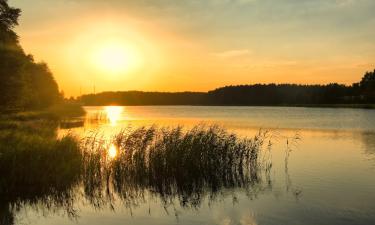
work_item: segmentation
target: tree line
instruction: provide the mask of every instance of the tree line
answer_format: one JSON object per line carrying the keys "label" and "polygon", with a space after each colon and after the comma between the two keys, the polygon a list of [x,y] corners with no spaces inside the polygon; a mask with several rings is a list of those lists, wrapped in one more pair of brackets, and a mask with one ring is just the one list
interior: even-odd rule
{"label": "tree line", "polygon": [[318,104],[364,104],[375,103],[375,70],[372,72],[367,72],[360,82],[349,85],[345,85],[334,83],[326,85],[309,85],[287,84],[265,84],[243,85],[221,87],[208,92],[178,92],[174,93],[162,92],[146,92],[136,91],[114,92],[106,92],[94,94],[83,95],[77,99],[86,105],[186,105],[292,105],[307,104],[311,105]]}
{"label": "tree line", "polygon": [[21,13],[21,9],[10,7],[7,0],[0,0],[0,111],[13,110],[17,110],[38,109],[47,107],[59,101],[62,97],[59,92],[58,86],[46,63],[37,63],[32,56],[25,53],[20,44],[19,38],[14,29],[18,24],[18,19]]}

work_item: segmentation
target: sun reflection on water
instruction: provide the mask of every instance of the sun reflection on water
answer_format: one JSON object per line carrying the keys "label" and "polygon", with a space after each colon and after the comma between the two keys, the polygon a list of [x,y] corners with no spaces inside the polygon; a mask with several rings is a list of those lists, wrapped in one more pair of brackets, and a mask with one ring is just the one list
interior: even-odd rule
{"label": "sun reflection on water", "polygon": [[117,149],[115,145],[113,144],[111,144],[108,150],[108,154],[109,158],[114,159],[117,155]]}
{"label": "sun reflection on water", "polygon": [[108,106],[104,108],[106,109],[105,110],[107,118],[109,121],[111,126],[116,126],[118,122],[121,118],[121,116],[124,110],[124,108],[120,106]]}

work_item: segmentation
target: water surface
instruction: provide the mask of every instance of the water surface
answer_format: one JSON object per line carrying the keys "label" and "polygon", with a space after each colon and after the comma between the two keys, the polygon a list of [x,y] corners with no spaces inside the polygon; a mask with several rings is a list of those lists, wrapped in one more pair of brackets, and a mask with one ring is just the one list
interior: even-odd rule
{"label": "water surface", "polygon": [[[113,205],[105,204],[101,207],[94,207],[84,200],[73,203],[78,217],[71,218],[67,212],[62,209],[48,210],[42,208],[24,207],[17,216],[17,224],[78,224],[82,225],[109,224],[221,224],[264,224],[268,225],[291,224],[309,224],[313,225],[326,224],[375,224],[375,110],[355,109],[303,108],[279,107],[203,107],[181,106],[145,106],[143,107],[85,107],[87,113],[83,127],[72,128],[68,131],[83,135],[98,130],[108,136],[128,127],[147,126],[154,124],[160,126],[176,126],[181,125],[188,127],[203,123],[208,124],[218,124],[242,136],[252,136],[261,129],[270,131],[274,134],[272,150],[272,161],[273,165],[268,182],[257,182],[250,193],[240,188],[220,190],[220,195],[212,200],[209,196],[199,196],[201,202],[197,207],[183,206],[178,200],[167,203],[147,192],[130,207],[114,197]],[[299,142],[293,139],[297,133],[300,138]],[[285,153],[290,150],[287,163]],[[61,135],[68,130],[62,128]]]}

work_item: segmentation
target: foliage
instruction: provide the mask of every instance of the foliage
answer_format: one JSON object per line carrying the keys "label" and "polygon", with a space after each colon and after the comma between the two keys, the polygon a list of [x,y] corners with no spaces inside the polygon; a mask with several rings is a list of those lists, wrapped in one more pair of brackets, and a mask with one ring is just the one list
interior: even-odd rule
{"label": "foliage", "polygon": [[5,45],[9,44],[13,45],[17,43],[18,38],[16,34],[12,29],[13,28],[17,25],[18,25],[18,17],[20,16],[21,10],[19,9],[14,8],[10,7],[7,3],[7,0],[0,0],[0,44],[5,44]]}
{"label": "foliage", "polygon": [[375,102],[375,70],[372,72],[366,72],[360,83],[360,87],[363,91],[364,96],[370,101]]}
{"label": "foliage", "polygon": [[26,55],[19,43],[17,34],[15,33],[13,29],[18,23],[18,18],[20,15],[20,10],[9,6],[6,0],[0,0],[0,106],[2,111],[12,109],[20,110],[29,109],[44,108],[56,102],[61,98],[56,81],[54,79],[52,74],[45,63],[36,63],[31,55]]}
{"label": "foliage", "polygon": [[80,104],[65,102],[60,102],[62,103],[52,105],[45,110],[46,113],[50,115],[50,117],[58,119],[61,119],[78,117],[85,115],[86,112],[85,111],[81,106]]}
{"label": "foliage", "polygon": [[78,100],[86,105],[109,105],[113,104],[122,105],[304,105],[361,104],[366,104],[375,103],[375,87],[374,82],[375,72],[367,72],[360,83],[356,83],[350,86],[334,83],[326,85],[308,85],[286,84],[261,84],[247,85],[227,86],[210,91],[206,93],[202,92],[180,92],[176,93],[148,92],[131,91],[125,92],[106,92],[95,94],[81,96]]}
{"label": "foliage", "polygon": [[120,105],[182,105],[203,105],[207,103],[206,94],[198,92],[181,92],[177,93],[155,92],[127,91],[129,92],[105,92],[94,95],[95,94],[81,96],[79,100],[80,101],[87,105],[111,105],[115,104]]}

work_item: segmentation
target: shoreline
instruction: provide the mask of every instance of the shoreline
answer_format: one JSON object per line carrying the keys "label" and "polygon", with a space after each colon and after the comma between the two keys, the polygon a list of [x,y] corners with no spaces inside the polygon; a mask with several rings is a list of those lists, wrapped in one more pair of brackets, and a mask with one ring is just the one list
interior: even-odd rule
{"label": "shoreline", "polygon": [[348,108],[367,109],[375,109],[375,104],[294,104],[272,105],[218,105],[197,105],[181,104],[175,105],[177,104],[167,104],[163,105],[159,104],[133,104],[125,105],[117,104],[107,105],[99,104],[97,105],[82,105],[82,107],[98,107],[103,106],[101,107],[108,106],[189,106],[196,107],[200,106],[213,107],[223,106],[228,107],[286,107],[307,108]]}

